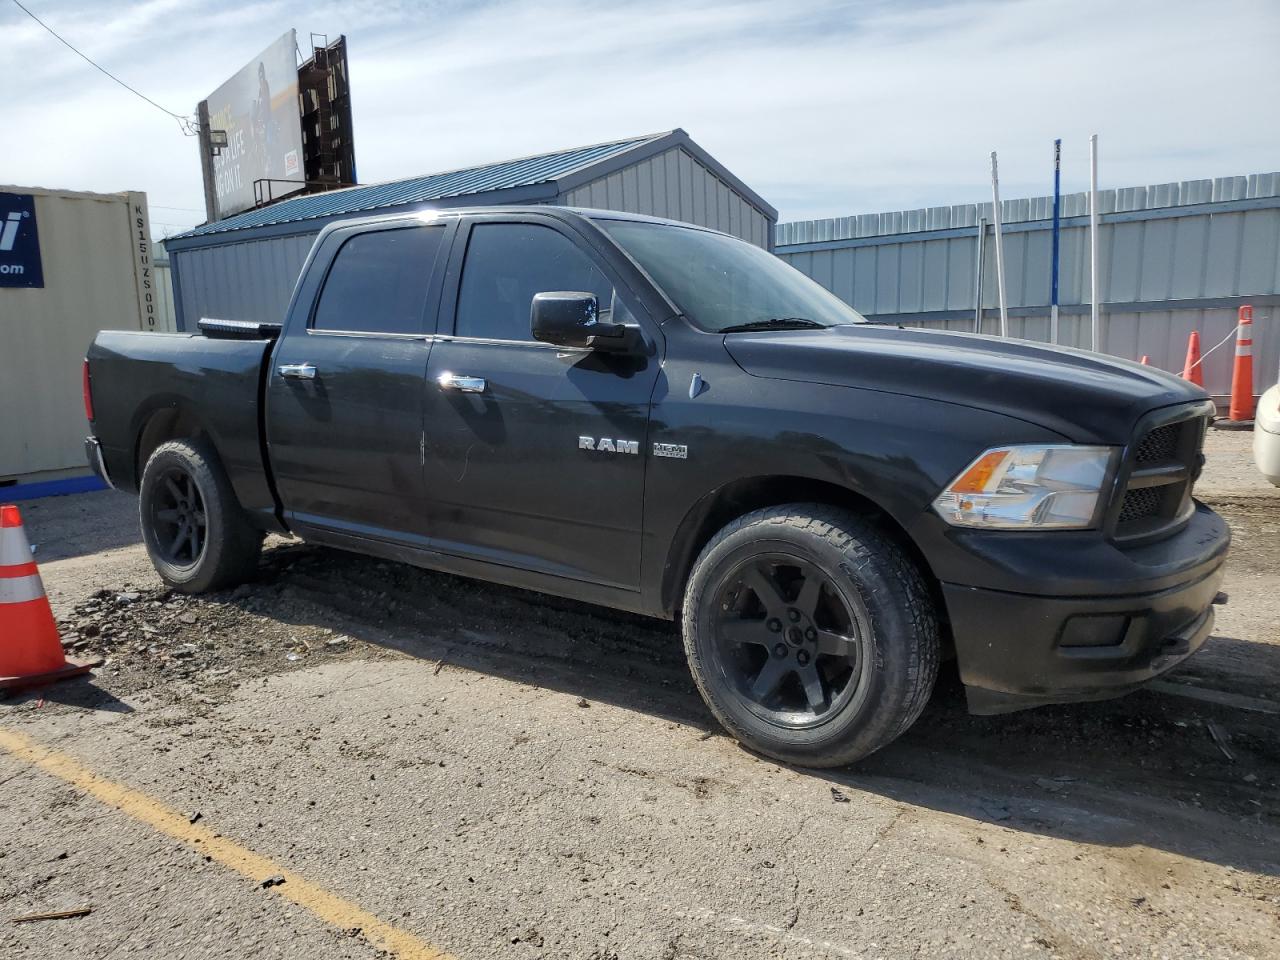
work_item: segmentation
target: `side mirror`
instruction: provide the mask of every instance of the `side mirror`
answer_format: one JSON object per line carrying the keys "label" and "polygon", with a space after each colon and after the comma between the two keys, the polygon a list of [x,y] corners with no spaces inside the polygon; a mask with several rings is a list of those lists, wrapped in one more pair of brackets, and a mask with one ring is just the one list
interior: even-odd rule
{"label": "side mirror", "polygon": [[599,302],[593,294],[579,291],[553,291],[534,294],[531,307],[531,332],[534,339],[559,346],[600,350],[624,350],[629,348],[631,339],[626,325],[599,321]]}

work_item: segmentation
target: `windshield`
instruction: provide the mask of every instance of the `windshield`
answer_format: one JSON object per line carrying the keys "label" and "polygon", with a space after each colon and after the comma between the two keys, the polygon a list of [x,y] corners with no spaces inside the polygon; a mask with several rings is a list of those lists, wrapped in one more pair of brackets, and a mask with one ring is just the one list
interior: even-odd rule
{"label": "windshield", "polygon": [[804,328],[866,322],[863,316],[825,289],[764,249],[724,235],[663,224],[616,220],[597,221],[655,281],[698,328],[711,332]]}

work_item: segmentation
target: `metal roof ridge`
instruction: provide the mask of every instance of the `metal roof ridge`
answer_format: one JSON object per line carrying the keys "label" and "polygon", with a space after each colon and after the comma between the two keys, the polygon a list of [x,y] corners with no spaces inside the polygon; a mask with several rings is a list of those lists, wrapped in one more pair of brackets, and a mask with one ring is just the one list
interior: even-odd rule
{"label": "metal roof ridge", "polygon": [[[353,185],[326,193],[337,193],[360,187],[374,187],[396,185],[434,178],[478,171],[487,168],[519,163],[605,147],[632,144],[639,145],[669,135],[672,131],[665,131],[658,133],[623,138],[603,142],[534,153],[523,156],[474,164],[413,176]],[[599,159],[582,164],[586,167]],[[574,168],[566,173],[572,173],[581,168]]]}

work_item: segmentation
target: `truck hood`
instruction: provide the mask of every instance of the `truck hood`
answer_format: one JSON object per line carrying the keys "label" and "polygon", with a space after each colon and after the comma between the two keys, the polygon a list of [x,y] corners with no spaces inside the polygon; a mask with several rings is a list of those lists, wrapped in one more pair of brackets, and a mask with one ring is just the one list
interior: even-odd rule
{"label": "truck hood", "polygon": [[1208,395],[1199,387],[1158,369],[1091,352],[957,332],[899,328],[875,324],[859,324],[812,330],[726,334],[724,345],[737,364],[752,376],[842,386],[934,399],[1007,415],[1047,428],[1075,442],[1118,444],[1127,442],[1136,419],[1154,408],[1203,399]]}

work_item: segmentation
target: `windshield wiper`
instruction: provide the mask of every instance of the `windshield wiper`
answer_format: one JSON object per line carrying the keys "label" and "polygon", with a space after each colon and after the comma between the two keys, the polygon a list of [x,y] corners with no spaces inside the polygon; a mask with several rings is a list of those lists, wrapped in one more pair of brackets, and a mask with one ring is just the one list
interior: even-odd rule
{"label": "windshield wiper", "polygon": [[812,328],[825,329],[827,325],[802,317],[775,317],[773,318],[754,321],[728,326],[720,329],[720,333],[772,330],[810,329]]}

